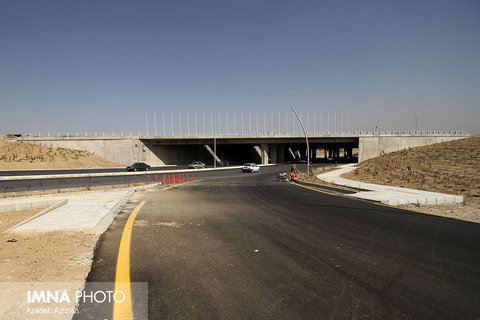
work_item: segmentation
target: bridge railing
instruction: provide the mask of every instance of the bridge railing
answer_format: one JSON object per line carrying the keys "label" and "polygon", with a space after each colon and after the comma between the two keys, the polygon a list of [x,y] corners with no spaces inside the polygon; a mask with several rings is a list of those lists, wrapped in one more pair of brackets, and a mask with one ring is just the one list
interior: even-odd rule
{"label": "bridge railing", "polygon": [[[6,134],[7,139],[26,138],[59,138],[104,137],[118,138],[125,137],[202,137],[206,136],[211,137],[215,136],[220,137],[247,137],[266,136],[277,137],[304,136],[303,132],[273,132],[267,131],[263,132],[251,131],[247,132],[243,131],[233,131],[213,132],[209,131],[195,132],[143,132],[139,131],[117,132],[107,132],[46,132],[30,133],[23,135],[18,134],[12,135]],[[402,130],[372,131],[317,131],[306,132],[310,136],[329,136],[333,135],[338,136],[355,136],[388,135],[468,135],[468,131],[462,130]]]}

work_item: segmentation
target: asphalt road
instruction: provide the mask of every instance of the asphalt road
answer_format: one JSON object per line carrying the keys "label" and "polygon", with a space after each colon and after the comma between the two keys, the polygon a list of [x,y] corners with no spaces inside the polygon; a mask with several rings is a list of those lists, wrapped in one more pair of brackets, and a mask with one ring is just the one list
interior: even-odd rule
{"label": "asphalt road", "polygon": [[[155,183],[155,176],[157,176],[157,182],[163,182],[163,174],[159,173],[153,173],[150,171],[143,171],[139,176],[136,172],[130,175],[87,177],[78,178],[64,177],[16,180],[10,180],[0,181],[0,194],[4,193],[6,194],[16,192],[46,191],[68,189],[76,189],[78,188],[89,189],[96,187],[125,186],[143,184],[147,183],[150,177],[150,183]],[[203,171],[199,170],[194,172],[195,178],[223,177],[240,176],[244,175],[240,169],[228,169],[228,167],[215,171]],[[50,175],[75,173],[79,174],[96,173],[110,173],[107,171],[89,172],[96,169],[82,169],[76,171],[86,171],[84,172],[73,172],[70,170],[58,171],[54,170],[42,171],[46,176]],[[262,169],[270,172],[272,171],[289,170],[289,165],[277,165],[277,166]],[[186,166],[175,166],[161,169],[176,170],[181,170],[175,174],[177,178],[182,169],[186,169]],[[331,164],[316,164],[314,167],[331,166]],[[302,171],[306,169],[306,165],[298,165]],[[167,177],[173,174],[165,174]],[[189,173],[190,179],[192,173]]]}
{"label": "asphalt road", "polygon": [[[121,168],[101,168],[79,169],[56,169],[40,170],[42,169],[34,170],[0,170],[0,176],[15,176],[38,175],[47,175],[70,174],[79,174],[102,173],[126,172],[126,166]],[[176,165],[172,166],[159,166],[151,167],[150,171],[167,170],[180,170],[187,169],[187,165]],[[213,165],[207,164],[205,168],[213,168]],[[232,166],[237,166],[242,164],[232,164]]]}
{"label": "asphalt road", "polygon": [[[158,189],[136,193],[99,241],[88,281],[114,281],[119,242],[127,219],[139,201],[147,201],[134,222],[131,241],[130,272],[132,282],[148,282],[149,319],[433,319],[480,319],[480,225],[466,222],[405,211],[339,196],[332,196],[273,179],[274,168],[265,168],[261,174],[210,178],[164,190]],[[111,319],[111,310],[104,310],[102,317]]]}
{"label": "asphalt road", "polygon": [[[126,172],[126,167],[122,168],[101,168],[79,169],[66,169],[32,170],[0,170],[0,176],[13,176],[36,175],[47,175],[70,174],[78,174],[101,173]],[[162,167],[152,167],[151,170],[167,170],[182,169],[186,169],[187,166],[164,166]]]}
{"label": "asphalt road", "polygon": [[[73,178],[67,177],[18,180],[14,180],[0,181],[0,193],[24,192],[37,191],[42,191],[68,189],[80,188],[89,189],[94,187],[115,186],[122,186],[147,183],[149,177],[152,184],[155,180],[155,176],[157,176],[157,182],[163,182],[163,174],[153,174],[148,170],[139,175],[132,173],[131,175],[91,177]],[[240,169],[226,169],[228,170],[208,171],[195,171],[194,173],[196,178],[200,178],[218,176],[216,177],[242,175]],[[176,167],[172,170],[180,169]],[[48,175],[53,174],[49,171]],[[189,172],[190,178],[192,173]],[[174,174],[178,177],[178,173]]]}

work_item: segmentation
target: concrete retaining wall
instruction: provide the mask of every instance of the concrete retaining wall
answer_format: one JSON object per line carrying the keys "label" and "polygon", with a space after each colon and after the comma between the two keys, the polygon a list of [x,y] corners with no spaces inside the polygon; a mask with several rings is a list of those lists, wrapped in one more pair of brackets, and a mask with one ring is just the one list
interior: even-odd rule
{"label": "concrete retaining wall", "polygon": [[[200,161],[209,162],[211,157],[203,146],[213,141],[207,139],[191,138],[145,137],[123,137],[87,138],[75,137],[73,138],[25,138],[21,140],[46,146],[83,150],[92,152],[108,160],[120,163],[124,165],[129,165],[135,162],[145,162],[153,166],[159,166],[173,164],[184,164],[193,161]],[[368,135],[349,135],[345,137],[319,136],[310,138],[317,144],[334,143],[336,139],[348,140],[351,148],[358,138],[359,162],[386,153],[412,147],[422,146],[469,137],[469,135],[449,134],[434,134],[412,135],[402,134],[396,135],[392,134],[380,135],[372,134]],[[246,161],[257,161],[256,156],[251,156],[255,145],[260,148],[261,162],[267,164],[269,156],[271,162],[282,162],[284,157],[284,146],[293,143],[303,143],[302,139],[295,137],[290,138],[282,137],[277,138],[271,137],[267,139],[253,137],[249,139],[244,137],[230,138],[221,142],[218,153],[222,159],[222,149],[229,161],[239,160],[246,157]],[[234,160],[232,155],[240,153],[244,156]],[[238,152],[233,152],[231,148],[238,149]]]}
{"label": "concrete retaining wall", "polygon": [[467,135],[463,136],[453,135],[439,135],[435,136],[427,135],[422,136],[418,135],[409,136],[405,135],[377,136],[374,135],[370,136],[359,137],[359,162],[375,157],[379,156],[382,154],[414,147],[422,146],[449,141],[453,140],[462,139],[468,137]]}
{"label": "concrete retaining wall", "polygon": [[50,147],[60,147],[87,151],[111,161],[117,162],[125,165],[129,165],[135,162],[145,162],[155,166],[164,165],[163,161],[162,161],[143,144],[141,140],[137,139],[81,139],[69,140],[65,139],[57,140],[43,140],[39,141],[33,140],[28,140],[28,142]]}

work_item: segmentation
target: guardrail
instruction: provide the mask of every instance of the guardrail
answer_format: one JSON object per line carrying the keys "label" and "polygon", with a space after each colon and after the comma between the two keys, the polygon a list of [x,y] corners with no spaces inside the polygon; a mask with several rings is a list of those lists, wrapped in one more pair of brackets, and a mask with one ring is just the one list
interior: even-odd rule
{"label": "guardrail", "polygon": [[[267,136],[276,137],[303,136],[303,132],[272,132],[268,131],[260,132],[247,132],[233,131],[231,132],[180,132],[162,133],[140,132],[59,132],[53,133],[49,132],[45,133],[29,133],[25,135],[17,136],[7,136],[7,139],[38,138],[78,138],[85,137],[89,138],[96,137],[100,138],[104,137],[115,138],[144,137],[180,137],[202,137],[206,136],[213,137],[246,137]],[[310,131],[306,134],[313,136],[319,136],[323,135],[328,136],[334,135],[336,136],[389,135],[469,135],[468,131],[462,130],[400,130],[387,130],[383,131]]]}

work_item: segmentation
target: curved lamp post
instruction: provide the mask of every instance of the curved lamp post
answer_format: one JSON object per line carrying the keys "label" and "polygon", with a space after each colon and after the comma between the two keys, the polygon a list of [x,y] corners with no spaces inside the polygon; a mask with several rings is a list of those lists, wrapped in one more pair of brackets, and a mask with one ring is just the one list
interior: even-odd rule
{"label": "curved lamp post", "polygon": [[295,110],[293,106],[291,108],[294,113],[299,121],[304,133],[306,141],[307,149],[307,175],[309,175],[310,169],[310,152],[308,139],[306,131],[301,119]]}

